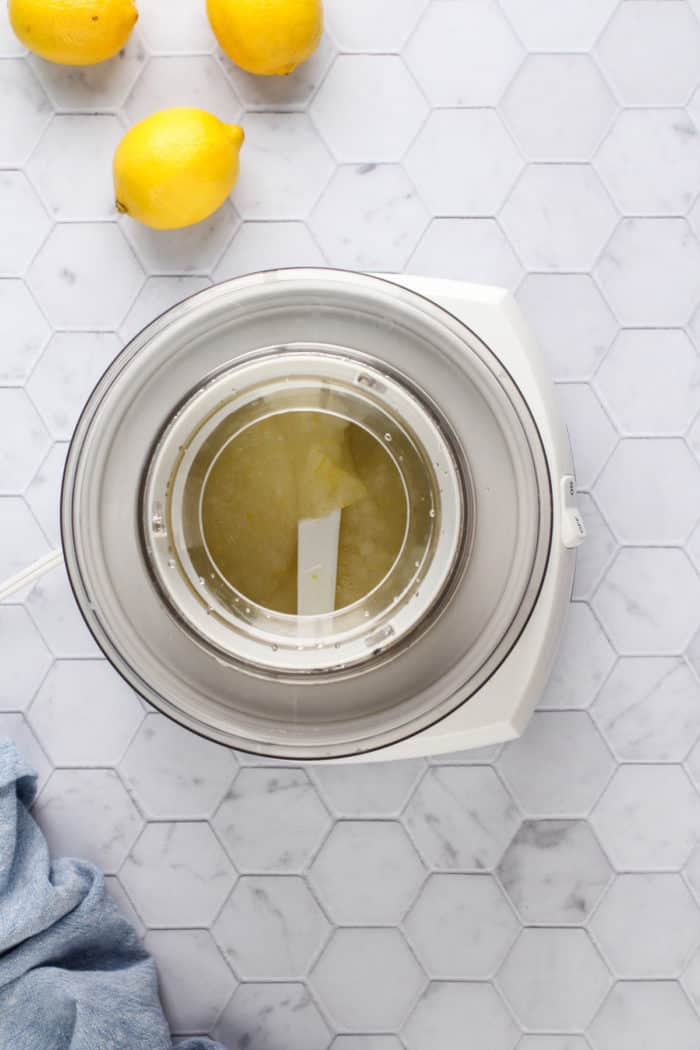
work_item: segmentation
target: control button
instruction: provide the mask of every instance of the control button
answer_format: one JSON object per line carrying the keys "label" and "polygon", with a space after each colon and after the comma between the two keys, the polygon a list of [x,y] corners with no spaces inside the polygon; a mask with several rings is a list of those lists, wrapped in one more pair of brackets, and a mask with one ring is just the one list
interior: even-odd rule
{"label": "control button", "polygon": [[582,543],[586,536],[586,529],[580,514],[576,509],[570,508],[564,510],[562,520],[562,541],[565,547],[570,548],[576,547]]}
{"label": "control button", "polygon": [[562,544],[568,548],[574,548],[581,544],[586,536],[586,529],[581,515],[575,503],[576,492],[575,485],[575,480],[572,475],[563,476],[560,483],[563,508],[562,511],[561,528]]}
{"label": "control button", "polygon": [[571,475],[567,475],[562,477],[560,482],[562,501],[565,508],[571,508],[575,507],[576,499],[575,478]]}

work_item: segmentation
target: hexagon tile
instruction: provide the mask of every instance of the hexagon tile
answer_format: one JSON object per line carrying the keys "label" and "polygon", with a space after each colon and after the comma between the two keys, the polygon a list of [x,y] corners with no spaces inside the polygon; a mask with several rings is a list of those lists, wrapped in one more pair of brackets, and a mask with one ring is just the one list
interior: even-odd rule
{"label": "hexagon tile", "polygon": [[519,823],[519,814],[513,800],[494,770],[486,767],[438,766],[429,769],[407,805],[403,819],[425,862],[438,870],[489,870],[496,866]]}
{"label": "hexagon tile", "polygon": [[309,873],[310,882],[332,919],[342,925],[389,925],[399,921],[415,896],[424,878],[424,866],[399,822],[361,821],[343,821],[335,825],[314,861]]}
{"label": "hexagon tile", "polygon": [[455,1034],[471,1031],[479,1032],[479,1050],[511,1050],[518,1031],[516,1024],[493,985],[482,983],[464,983],[437,982],[431,984],[411,1015],[402,1034],[408,1050],[427,1050],[434,1047],[455,1048],[461,1045]]}
{"label": "hexagon tile", "polygon": [[591,924],[591,931],[617,975],[627,978],[662,977],[671,974],[680,975],[700,941],[700,913],[689,890],[678,874],[620,874],[598,908]]}
{"label": "hexagon tile", "polygon": [[511,843],[498,869],[498,876],[507,894],[523,921],[529,925],[578,925],[588,918],[612,876],[611,867],[588,823],[584,821],[546,819],[524,822]]}
{"label": "hexagon tile", "polygon": [[[190,733],[162,715],[153,713],[146,716],[119,767],[122,778],[147,815],[157,819],[206,819],[211,816],[230,784],[237,769],[236,757],[230,750]],[[199,774],[204,767],[207,771],[206,779]]]}
{"label": "hexagon tile", "polygon": [[[595,158],[596,168],[625,215],[642,215],[683,214],[694,202],[697,191],[697,173],[700,168],[700,135],[684,110],[641,109],[623,111]],[[630,180],[627,174],[632,165],[636,171],[635,180]]]}
{"label": "hexagon tile", "polygon": [[431,875],[405,922],[406,932],[426,970],[436,978],[488,978],[495,973],[519,930],[519,924],[496,882],[491,875],[465,875],[451,873]]}
{"label": "hexagon tile", "polygon": [[[666,105],[682,105],[687,102],[698,82],[697,54],[700,47],[700,27],[687,2],[673,3],[671,10],[664,8],[662,0],[624,0],[617,8],[599,40],[594,52],[622,103],[641,106]],[[648,62],[648,55],[653,52],[657,57],[652,74]]]}
{"label": "hexagon tile", "polygon": [[490,216],[496,214],[506,198],[522,168],[522,161],[514,143],[497,113],[487,109],[440,109],[433,111],[407,153],[405,163],[407,171],[427,205],[435,215],[456,216]]}
{"label": "hexagon tile", "polygon": [[695,1050],[700,1039],[700,1022],[679,985],[671,981],[626,981],[615,984],[590,1029],[590,1038],[596,1050],[650,1050],[667,1045],[675,1050]]}
{"label": "hexagon tile", "polygon": [[337,929],[311,973],[311,986],[340,1030],[371,1032],[391,1031],[400,1027],[426,984],[425,974],[400,932],[392,928],[365,929],[357,927]]}
{"label": "hexagon tile", "polygon": [[595,376],[594,383],[600,397],[621,432],[633,436],[682,436],[700,409],[700,359],[688,336],[680,329],[639,329],[622,329]]}
{"label": "hexagon tile", "polygon": [[34,808],[35,815],[47,838],[50,849],[54,855],[82,857],[99,865],[108,873],[117,872],[126,859],[143,825],[143,820],[115,772],[110,769],[57,769],[52,773]]}
{"label": "hexagon tile", "polygon": [[529,56],[503,98],[502,109],[514,135],[527,157],[532,160],[589,160],[616,111],[614,98],[593,61],[585,55],[542,55]]}
{"label": "hexagon tile", "polygon": [[273,978],[283,980],[304,977],[330,933],[330,925],[303,879],[299,877],[251,876],[240,879],[213,926],[214,936],[233,969],[241,978],[249,980]]}
{"label": "hexagon tile", "polygon": [[527,928],[521,934],[498,975],[498,983],[522,1024],[531,1030],[552,1031],[582,1030],[594,1016],[611,982],[610,973],[587,933],[583,929]]}
{"label": "hexagon tile", "polygon": [[595,275],[605,295],[621,323],[631,327],[681,327],[689,322],[700,296],[700,245],[687,220],[678,217],[629,218],[622,221],[606,246],[595,269]]}
{"label": "hexagon tile", "polygon": [[496,105],[523,58],[523,50],[512,29],[496,5],[486,0],[473,0],[468,4],[454,4],[447,0],[435,0],[427,9],[404,52],[406,62],[433,105],[442,107],[475,106]]}
{"label": "hexagon tile", "polygon": [[[220,281],[261,268],[328,265],[498,284],[512,291],[541,345],[570,434],[588,537],[578,556],[572,606],[554,670],[525,736],[502,747],[396,763],[302,767],[237,755],[190,734],[147,707],[106,664],[78,615],[62,568],[0,605],[0,733],[13,736],[38,770],[40,793],[34,810],[54,853],[82,855],[104,867],[110,890],[156,959],[165,1011],[176,1037],[210,1034],[233,1050],[437,1050],[502,1050],[696,1050],[700,1043],[700,198],[700,0],[324,0],[326,26],[318,51],[287,78],[255,77],[234,66],[218,49],[201,0],[143,0],[137,31],[117,59],[81,69],[56,66],[25,53],[0,13],[0,580],[60,543],[58,505],[61,474],[73,428],[91,387],[127,341],[173,304]],[[207,221],[182,231],[150,231],[115,213],[111,171],[112,150],[129,124],[164,105],[200,105],[245,128],[241,176],[229,202]]]}

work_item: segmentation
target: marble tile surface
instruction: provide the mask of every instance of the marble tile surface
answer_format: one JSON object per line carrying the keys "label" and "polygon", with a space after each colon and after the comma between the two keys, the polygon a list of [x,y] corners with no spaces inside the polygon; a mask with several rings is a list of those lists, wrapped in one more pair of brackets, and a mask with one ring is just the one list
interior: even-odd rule
{"label": "marble tile surface", "polygon": [[447,1050],[460,1046],[457,1033],[464,1033],[474,1030],[479,1032],[479,1046],[485,1050],[510,1050],[517,1035],[517,1026],[493,985],[482,983],[469,983],[433,982],[410,1017],[402,1033],[405,1045],[410,1050],[421,1050],[425,1047],[443,1047]]}
{"label": "marble tile surface", "polygon": [[601,255],[595,269],[596,278],[621,323],[629,327],[683,327],[689,320],[696,305],[700,286],[700,246],[687,221],[678,217],[635,218],[622,219]]}
{"label": "marble tile surface", "polygon": [[[403,53],[404,60],[434,107],[496,106],[523,59],[523,48],[509,23],[497,6],[485,0],[476,0],[468,4],[454,4],[447,0],[438,0],[429,5]],[[438,53],[441,61],[435,61]]]}
{"label": "marble tile surface", "polygon": [[31,482],[25,491],[24,498],[31,513],[51,545],[57,548],[60,544],[60,494],[64,467],[68,449],[68,442],[54,442]]}
{"label": "marble tile surface", "polygon": [[700,1022],[679,985],[671,981],[621,981],[615,985],[591,1027],[590,1036],[594,1050],[654,1050],[664,1044],[672,1045],[675,1050],[693,1050],[700,1038]]}
{"label": "marble tile surface", "polygon": [[700,515],[700,466],[682,439],[648,438],[644,439],[625,439],[618,444],[596,482],[593,491],[599,506],[622,543],[682,545],[696,524]]}
{"label": "marble tile surface", "polygon": [[38,306],[25,284],[18,279],[3,279],[0,283],[0,333],[3,343],[3,353],[0,362],[0,379],[5,386],[21,385],[29,375],[50,333],[50,329]]}
{"label": "marble tile surface", "polygon": [[294,266],[309,266],[324,265],[324,257],[309,227],[301,221],[247,221],[240,226],[213,271],[213,281],[222,281],[259,269]]}
{"label": "marble tile surface", "polygon": [[425,877],[425,867],[401,824],[397,822],[371,821],[340,821],[330,832],[309,870],[309,880],[319,899],[332,919],[341,925],[391,925],[399,922],[413,901]]}
{"label": "marble tile surface", "polygon": [[213,57],[183,55],[152,58],[135,83],[124,105],[124,110],[127,120],[133,124],[157,110],[171,106],[191,105],[201,108],[207,105],[223,120],[229,123],[236,123],[242,106],[229,80]]}
{"label": "marble tile surface", "polygon": [[[36,581],[31,587],[25,600],[25,607],[55,656],[61,659],[94,659],[100,657],[100,652],[77,609],[74,601],[65,569],[61,564]],[[133,711],[133,705],[129,702],[129,706]],[[100,672],[103,666],[99,663]]]}
{"label": "marble tile surface", "polygon": [[576,600],[590,599],[604,573],[611,563],[617,550],[617,543],[608,524],[590,493],[580,492],[578,498],[580,511],[585,517],[587,533],[586,544],[580,547],[577,556],[572,598]]}
{"label": "marble tile surface", "polygon": [[407,171],[430,210],[437,216],[490,216],[498,212],[522,168],[522,159],[497,112],[490,109],[436,109],[431,113],[407,153],[404,161]]}
{"label": "marble tile surface", "polygon": [[113,769],[61,768],[54,770],[34,806],[34,813],[46,836],[52,855],[82,857],[98,865],[108,874],[119,872],[144,825],[143,819]]}
{"label": "marble tile surface", "polygon": [[616,7],[616,0],[590,0],[584,5],[575,0],[562,0],[554,7],[542,4],[540,0],[503,0],[503,8],[514,28],[529,50],[536,52],[585,52],[592,48]]}
{"label": "marble tile surface", "polygon": [[132,35],[116,61],[85,67],[58,66],[31,55],[27,63],[40,82],[54,109],[67,112],[90,113],[116,110],[124,105],[126,98],[139,75],[145,70],[148,57],[140,32],[136,31]]}
{"label": "marble tile surface", "polygon": [[248,982],[239,987],[224,1010],[213,1032],[216,1039],[232,1048],[259,1047],[263,1050],[273,1050],[281,1046],[294,1050],[322,1050],[329,1045],[332,1030],[314,1002],[307,988],[302,983],[260,983]]}
{"label": "marble tile surface", "polygon": [[614,763],[609,750],[588,715],[582,711],[541,711],[533,716],[528,733],[507,745],[497,763],[499,770],[522,810],[529,816],[559,815],[564,816],[587,816],[613,773]]}
{"label": "marble tile surface", "polygon": [[50,228],[50,220],[34,189],[23,173],[18,171],[2,171],[0,175],[0,221],[3,231],[3,241],[0,250],[0,274],[10,276],[24,272]]}
{"label": "marble tile surface", "polygon": [[496,866],[519,823],[519,813],[511,796],[493,769],[485,766],[435,766],[429,769],[409,801],[404,813],[404,821],[424,860],[438,870],[458,870],[485,871]]}
{"label": "marble tile surface", "polygon": [[578,482],[583,490],[590,490],[616,444],[618,436],[610,419],[603,408],[594,390],[590,385],[581,382],[559,383],[557,391],[559,401],[566,423],[574,455]]}
{"label": "marble tile surface", "polygon": [[369,764],[365,766],[345,765],[320,765],[310,770],[313,779],[320,789],[327,803],[336,815],[342,817],[372,817],[395,816],[400,813],[424,771],[424,761],[417,759],[399,762]]}
{"label": "marble tile surface", "polygon": [[458,280],[492,283],[512,290],[516,288],[522,276],[523,268],[498,223],[492,218],[434,218],[407,262],[406,272],[436,277],[446,277]]}
{"label": "marble tile surface", "polygon": [[156,231],[135,223],[121,227],[146,271],[153,275],[180,276],[205,276],[210,274],[239,224],[238,214],[230,203],[226,202],[213,219],[209,219],[180,231]]}
{"label": "marble tile surface", "polygon": [[434,977],[440,979],[481,979],[493,976],[519,931],[519,924],[495,878],[486,874],[437,873],[430,876],[404,922],[404,930],[426,970]]}
{"label": "marble tile surface", "polygon": [[30,288],[41,302],[49,319],[57,329],[90,331],[116,329],[145,279],[143,271],[135,255],[118,227],[111,223],[76,222],[56,225],[33,262],[28,275]]}
{"label": "marble tile surface", "polygon": [[589,56],[581,54],[558,55],[554,54],[529,55],[501,100],[501,108],[510,127],[525,156],[531,161],[585,161],[590,159],[613,118],[617,107],[611,91],[596,65]]}
{"label": "marble tile surface", "polygon": [[613,876],[611,865],[587,822],[583,820],[563,820],[543,819],[524,822],[506,851],[497,872],[501,884],[524,923],[529,925],[578,926],[588,918]]}
{"label": "marble tile surface", "polygon": [[688,745],[695,741],[700,731],[700,683],[688,664],[680,657],[622,657],[607,679],[591,709],[591,715],[620,761],[681,762],[688,755]]}
{"label": "marble tile surface", "polygon": [[594,383],[600,398],[622,434],[633,436],[683,436],[700,410],[700,364],[696,348],[682,329],[622,329],[595,376]]}
{"label": "marble tile surface", "polygon": [[[305,219],[334,171],[329,151],[308,116],[303,113],[251,113],[246,122],[246,148],[249,163],[242,167],[238,183],[235,206],[239,214],[245,219]],[[274,163],[270,163],[270,155],[274,153]]]}
{"label": "marble tile surface", "polygon": [[243,876],[237,883],[213,925],[214,937],[235,973],[245,980],[281,980],[302,979],[319,954],[330,933],[331,925],[303,878],[296,876]]}
{"label": "marble tile surface", "polygon": [[331,1045],[333,1050],[402,1050],[403,1045],[395,1035],[339,1035]]}
{"label": "marble tile surface", "polygon": [[616,226],[617,214],[599,178],[590,166],[577,164],[550,164],[532,163],[526,168],[502,209],[501,218],[506,233],[526,266],[533,271],[572,272],[590,270]]}
{"label": "marble tile surface", "polygon": [[688,859],[700,835],[700,801],[684,771],[677,765],[620,765],[592,815],[593,828],[617,870],[659,871],[680,869]]}
{"label": "marble tile surface", "polygon": [[586,931],[582,929],[540,928],[525,928],[498,974],[498,983],[522,1024],[528,1029],[546,1032],[579,1031],[585,1028],[593,1018],[611,982],[610,973]]}
{"label": "marble tile surface", "polygon": [[[109,171],[113,153],[127,125],[123,117],[112,114],[93,114],[68,113],[56,115],[32,155],[27,170],[51,215],[58,221],[107,219],[115,217],[114,195]],[[82,162],[76,166],[75,157],[80,152]]]}
{"label": "marble tile surface", "polygon": [[304,770],[271,767],[267,768],[244,768],[238,774],[214,816],[212,825],[240,871],[292,873],[305,870],[332,825],[330,816]]}
{"label": "marble tile surface", "polygon": [[123,781],[146,815],[155,819],[206,819],[211,817],[230,785],[238,767],[234,752],[185,730],[172,721],[157,713],[150,713],[143,720],[119,768]]}
{"label": "marble tile surface", "polygon": [[54,764],[62,766],[113,766],[119,762],[144,716],[140,702],[124,681],[113,674],[103,659],[58,659],[51,667],[28,711],[28,721],[39,736]]}
{"label": "marble tile surface", "polygon": [[697,174],[700,164],[700,134],[687,113],[681,109],[629,109],[622,112],[597,153],[595,164],[615,201],[625,214],[646,215],[682,214],[692,206],[697,194]]}
{"label": "marble tile surface", "polygon": [[[700,42],[700,28],[687,3],[673,4],[671,8],[665,7],[664,0],[624,0],[613,13],[594,50],[603,71],[622,102],[629,105],[684,105],[696,86],[697,68],[696,58]],[[648,60],[649,53],[656,55],[652,73]]]}
{"label": "marble tile surface", "polygon": [[623,547],[596,591],[593,601],[594,609],[620,654],[639,655],[659,653],[667,654],[682,653],[700,625],[700,580],[684,552],[676,547]]}
{"label": "marble tile surface", "polygon": [[[700,1032],[700,2],[678,0],[325,0],[326,31],[314,57],[286,78],[256,78],[235,67],[217,48],[200,0],[140,0],[138,29],[119,58],[92,68],[62,68],[28,55],[0,19],[0,580],[57,545],[60,477],[73,427],[91,386],[128,339],[177,301],[232,276],[281,265],[329,265],[399,271],[502,285],[513,292],[542,346],[571,436],[588,538],[579,554],[570,615],[552,677],[525,737],[505,747],[386,765],[301,768],[225,752],[147,710],[104,662],[76,614],[62,569],[0,605],[0,732],[14,736],[38,770],[41,793],[34,809],[54,852],[86,856],[106,869],[110,892],[138,928],[159,966],[162,995],[174,1034],[215,1034],[232,1050],[656,1050],[698,1050]],[[229,203],[196,228],[160,234],[116,217],[110,156],[125,127],[148,111],[179,103],[201,105],[246,128],[241,177]]]}
{"label": "marble tile surface", "polygon": [[[170,930],[150,930],[144,938],[144,946],[154,957],[158,970],[159,992],[174,1032],[178,1034],[195,1034],[211,1030],[234,991],[237,983],[208,930],[200,929],[174,929]],[[194,971],[202,985],[202,995],[193,1000],[187,993]]]}
{"label": "marble tile surface", "polygon": [[552,1035],[543,1034],[539,1035],[525,1035],[517,1045],[517,1050],[590,1050],[590,1045],[583,1036],[571,1035]]}
{"label": "marble tile surface", "polygon": [[386,1032],[400,1028],[427,983],[426,975],[399,930],[394,928],[372,928],[348,927],[337,929],[310,975],[311,986],[325,1005],[332,1019],[341,1031]]}
{"label": "marble tile surface", "polygon": [[0,607],[0,632],[3,642],[3,659],[0,663],[0,709],[15,712],[23,710],[31,701],[52,662],[52,655],[41,635],[25,609],[21,606],[8,604]]}
{"label": "marble tile surface", "polygon": [[336,171],[311,215],[310,227],[330,264],[341,268],[393,272],[402,270],[409,256],[428,223],[430,216],[405,172],[399,165],[356,165],[341,165]]}
{"label": "marble tile surface", "polygon": [[521,283],[516,293],[518,301],[535,332],[555,380],[585,381],[595,374],[616,334],[617,326],[614,316],[591,277],[586,274],[553,274],[529,273]]}
{"label": "marble tile surface", "polygon": [[539,709],[557,709],[586,708],[591,704],[615,662],[615,653],[602,628],[588,605],[578,601],[572,603],[554,668],[548,684],[540,700]]}
{"label": "marble tile surface", "polygon": [[[399,161],[428,114],[428,105],[403,61],[395,55],[339,55],[310,104],[310,112],[314,122],[335,158],[341,162],[366,163],[366,157],[371,156],[378,162]],[[307,165],[305,175],[311,169]]]}
{"label": "marble tile surface", "polygon": [[[0,493],[9,495],[22,490],[27,486],[50,447],[50,439],[41,419],[24,391],[18,388],[0,389]],[[23,441],[16,440],[18,433],[23,435]]]}
{"label": "marble tile surface", "polygon": [[[179,822],[148,823],[120,871],[120,880],[147,925],[154,927],[207,927],[214,919],[234,886],[236,875],[220,843],[206,822]],[[160,872],[157,879],[150,876],[155,868]]]}
{"label": "marble tile surface", "polygon": [[679,874],[639,873],[619,875],[606,894],[591,923],[591,931],[603,953],[618,976],[626,978],[658,978],[682,973],[700,942],[700,920],[695,901]]}
{"label": "marble tile surface", "polygon": [[3,579],[10,577],[50,551],[50,545],[45,534],[31,511],[27,502],[20,496],[0,497],[0,532],[3,537],[3,544],[0,548],[0,570]]}
{"label": "marble tile surface", "polygon": [[113,332],[56,332],[41,355],[26,386],[26,390],[54,440],[69,440],[86,399],[100,377],[122,347],[122,342]]}

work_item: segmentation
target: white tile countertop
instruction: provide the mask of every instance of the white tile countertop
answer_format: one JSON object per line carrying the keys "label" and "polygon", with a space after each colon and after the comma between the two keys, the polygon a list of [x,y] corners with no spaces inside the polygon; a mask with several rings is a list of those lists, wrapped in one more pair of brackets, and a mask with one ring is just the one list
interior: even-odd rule
{"label": "white tile countertop", "polygon": [[[61,569],[0,609],[0,731],[12,734],[36,765],[43,784],[36,811],[53,849],[97,861],[159,963],[165,1004],[175,1034],[213,1032],[233,1050],[606,1050],[697,1050],[700,1042],[700,405],[700,2],[694,0],[326,0],[328,34],[314,58],[288,79],[254,79],[216,54],[200,0],[141,0],[138,30],[120,57],[93,69],[63,69],[26,56],[0,17],[0,579],[57,544],[58,479],[77,412],[96,378],[133,333],[172,303],[214,281],[254,269],[301,263],[412,272],[503,284],[513,289],[545,348],[571,432],[589,540],[581,549],[572,610],[558,667],[525,738],[500,750],[364,768],[290,768],[235,755],[191,736],[148,709],[106,665],[78,618]],[[163,235],[115,217],[110,156],[125,127],[156,108],[178,104],[198,104],[245,126],[241,179],[228,205],[196,229]]]}

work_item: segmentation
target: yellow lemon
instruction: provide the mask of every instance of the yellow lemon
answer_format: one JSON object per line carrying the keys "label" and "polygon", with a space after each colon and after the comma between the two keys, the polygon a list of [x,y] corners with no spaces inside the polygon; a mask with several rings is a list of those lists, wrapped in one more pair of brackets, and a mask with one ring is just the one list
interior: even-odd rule
{"label": "yellow lemon", "polygon": [[251,73],[265,75],[287,74],[311,55],[318,44],[322,32],[323,12],[321,0],[207,0],[207,11],[213,30],[222,49],[236,64]]}
{"label": "yellow lemon", "polygon": [[8,0],[8,11],[11,24],[16,35],[28,49],[50,62],[72,65],[91,65],[110,58],[120,51],[127,41],[138,17],[137,9],[132,0]]}
{"label": "yellow lemon", "polygon": [[236,181],[239,169],[239,151],[244,139],[243,130],[237,126],[224,123],[210,113],[199,109],[178,107],[159,111],[139,122],[125,134],[114,155],[113,170],[117,209],[144,224],[159,229],[172,229],[190,225],[205,219],[224,203]]}

